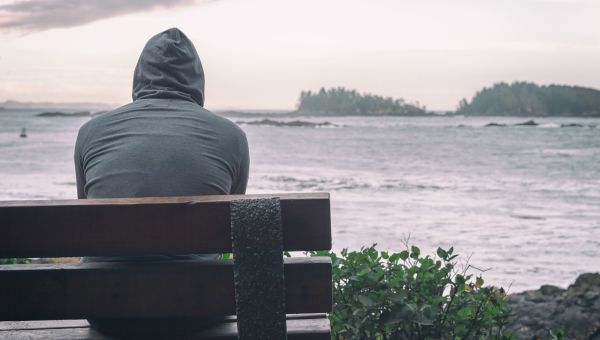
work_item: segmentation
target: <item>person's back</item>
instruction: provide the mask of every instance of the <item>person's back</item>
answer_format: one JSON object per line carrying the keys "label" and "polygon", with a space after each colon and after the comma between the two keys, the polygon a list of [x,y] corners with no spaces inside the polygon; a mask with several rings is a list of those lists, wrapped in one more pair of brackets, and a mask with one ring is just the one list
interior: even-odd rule
{"label": "person's back", "polygon": [[135,71],[133,89],[133,102],[114,111],[103,114],[91,120],[80,128],[75,150],[78,198],[97,198],[202,195],[213,194],[241,194],[245,192],[248,174],[248,148],[245,135],[237,125],[204,109],[204,76],[201,64],[193,45],[182,32],[176,29],[170,29],[151,38],[142,52]]}
{"label": "person's back", "polygon": [[[244,194],[248,177],[249,158],[246,137],[242,130],[232,122],[204,109],[204,75],[200,61],[193,45],[183,33],[176,29],[170,29],[151,38],[146,45],[136,66],[133,83],[133,102],[115,110],[95,117],[80,128],[75,148],[75,163],[78,198],[103,198],[204,195],[219,194]],[[107,333],[135,332],[140,333],[194,329],[217,319],[187,320],[89,320],[93,326]],[[211,256],[188,255],[184,256],[149,256],[138,258],[104,257],[98,258],[83,258],[84,262],[95,261],[168,260],[176,258],[216,258]]]}

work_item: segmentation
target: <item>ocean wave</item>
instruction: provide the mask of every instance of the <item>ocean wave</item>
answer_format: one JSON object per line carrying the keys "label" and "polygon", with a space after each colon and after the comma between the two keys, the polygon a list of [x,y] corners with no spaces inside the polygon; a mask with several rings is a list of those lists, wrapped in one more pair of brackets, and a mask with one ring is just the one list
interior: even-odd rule
{"label": "ocean wave", "polygon": [[308,190],[317,191],[367,190],[372,191],[431,191],[444,190],[441,186],[418,183],[409,183],[395,179],[382,179],[347,177],[302,177],[280,176],[263,176],[261,181],[265,189],[275,190],[296,191]]}
{"label": "ocean wave", "polygon": [[68,182],[55,182],[53,183],[57,185],[70,186],[76,186],[76,182],[70,181],[66,181]]}
{"label": "ocean wave", "polygon": [[529,215],[525,215],[515,214],[510,216],[517,219],[530,220],[546,220],[546,218],[541,216]]}

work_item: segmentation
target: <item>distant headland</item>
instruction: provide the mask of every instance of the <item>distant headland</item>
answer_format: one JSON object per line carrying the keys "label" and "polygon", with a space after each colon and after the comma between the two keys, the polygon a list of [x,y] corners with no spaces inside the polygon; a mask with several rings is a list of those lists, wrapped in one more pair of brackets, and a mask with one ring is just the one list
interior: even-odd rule
{"label": "distant headland", "polygon": [[[600,117],[600,90],[585,87],[553,84],[549,85],[540,85],[530,82],[498,82],[489,87],[485,87],[475,93],[470,101],[465,98],[459,102],[455,111],[439,112],[428,111],[426,106],[417,101],[412,102],[399,98],[387,97],[369,93],[360,93],[356,90],[342,87],[322,88],[314,92],[310,90],[301,91],[295,111],[252,110],[222,111],[217,113],[227,116],[264,117],[337,116],[397,116],[401,117],[424,116],[434,117],[460,115],[469,116],[556,117]],[[112,109],[117,105],[93,103],[20,102],[12,100],[0,101],[0,110],[33,110],[46,111],[37,115],[42,117],[93,116]]]}
{"label": "distant headland", "polygon": [[478,116],[517,116],[521,117],[542,116],[600,117],[600,91],[595,89],[576,86],[556,85],[540,86],[534,83],[526,82],[515,82],[511,84],[500,82],[489,88],[484,88],[476,93],[470,102],[463,98],[459,104],[455,114]]}
{"label": "distant headland", "polygon": [[[595,89],[577,86],[559,85],[540,85],[530,82],[514,82],[510,84],[503,82],[499,82],[490,87],[485,87],[477,92],[471,100],[463,99],[459,102],[457,110],[445,113],[448,115],[538,117],[549,117],[553,116],[574,117],[600,117],[600,91]],[[292,115],[332,116],[348,115],[365,116],[444,116],[427,111],[426,107],[418,102],[413,103],[407,102],[403,99],[397,99],[370,94],[361,94],[354,90],[349,90],[341,87],[327,89],[323,88],[316,92],[302,90],[296,111],[288,113]]]}
{"label": "distant headland", "polygon": [[6,110],[47,110],[71,112],[72,111],[102,111],[111,110],[118,106],[114,104],[97,103],[89,102],[27,102],[12,100],[10,99],[0,103],[0,107],[2,107]]}

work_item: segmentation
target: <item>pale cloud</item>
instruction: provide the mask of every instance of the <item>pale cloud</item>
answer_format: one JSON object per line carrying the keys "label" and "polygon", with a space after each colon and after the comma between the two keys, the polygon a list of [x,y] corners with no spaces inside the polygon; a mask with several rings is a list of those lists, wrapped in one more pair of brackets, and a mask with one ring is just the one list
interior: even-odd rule
{"label": "pale cloud", "polygon": [[153,10],[159,8],[193,5],[196,0],[69,0],[23,0],[0,4],[0,30],[14,30],[27,33],[57,28],[62,28],[78,26],[100,20],[127,14]]}

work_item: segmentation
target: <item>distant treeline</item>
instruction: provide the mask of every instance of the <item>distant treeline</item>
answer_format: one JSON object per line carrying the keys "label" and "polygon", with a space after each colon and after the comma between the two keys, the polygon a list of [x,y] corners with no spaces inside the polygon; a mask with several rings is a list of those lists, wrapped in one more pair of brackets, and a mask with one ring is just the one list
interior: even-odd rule
{"label": "distant treeline", "polygon": [[408,103],[401,99],[396,99],[389,97],[385,97],[366,93],[364,94],[359,93],[355,90],[349,90],[341,87],[327,89],[321,88],[318,92],[306,91],[301,91],[298,107],[298,112],[325,115],[405,115],[409,116],[424,115],[428,114],[425,106],[420,106],[419,102],[413,103]]}
{"label": "distant treeline", "polygon": [[574,86],[555,85],[539,86],[533,83],[523,82],[515,82],[511,84],[502,82],[494,84],[491,88],[485,88],[477,92],[470,103],[465,98],[459,103],[456,113],[467,115],[491,115],[530,116],[600,116],[600,91],[594,89]]}

